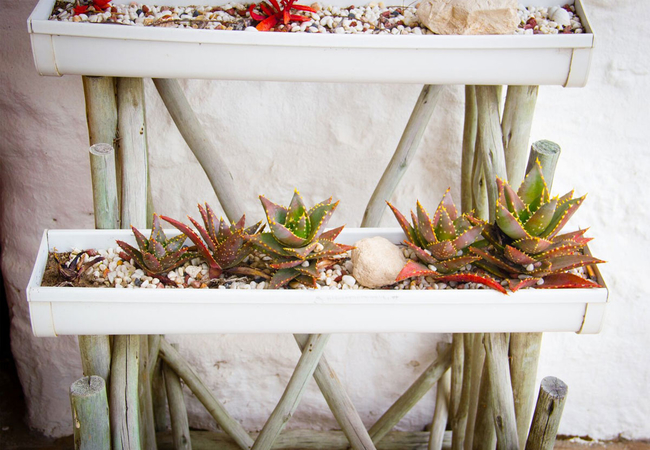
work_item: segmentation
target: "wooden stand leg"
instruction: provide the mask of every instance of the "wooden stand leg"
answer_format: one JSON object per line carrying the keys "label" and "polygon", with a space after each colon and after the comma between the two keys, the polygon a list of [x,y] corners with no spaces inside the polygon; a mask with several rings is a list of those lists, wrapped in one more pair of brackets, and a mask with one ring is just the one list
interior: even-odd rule
{"label": "wooden stand leg", "polygon": [[493,416],[493,412],[490,409],[490,381],[489,372],[486,367],[488,362],[485,361],[482,372],[483,374],[480,380],[480,386],[474,424],[471,439],[467,438],[465,448],[475,450],[494,450],[496,447],[496,433]]}
{"label": "wooden stand leg", "polygon": [[412,408],[438,381],[449,368],[451,364],[451,345],[447,344],[440,347],[438,356],[418,378],[376,422],[370,429],[369,434],[376,445]]}
{"label": "wooden stand leg", "polygon": [[298,406],[302,396],[306,388],[308,380],[312,377],[317,367],[319,361],[329,340],[330,335],[318,334],[314,335],[310,335],[292,376],[279,402],[262,429],[252,448],[254,450],[269,450],[288,422]]}
{"label": "wooden stand leg", "polygon": [[361,227],[377,227],[381,221],[381,217],[386,207],[385,201],[389,199],[408,167],[416,153],[427,125],[438,101],[443,86],[431,85],[424,85],[395,152],[373,193],[364,214]]}
{"label": "wooden stand leg", "polygon": [[91,376],[80,379],[73,383],[70,389],[70,396],[73,420],[74,440],[74,450],[111,450],[109,414],[105,380],[98,376]]}
{"label": "wooden stand leg", "polygon": [[[326,357],[323,355],[320,360],[313,375],[329,407],[346,437],[354,450],[375,450],[375,447],[357,411],[336,374],[327,361]],[[297,334],[293,336],[303,352],[309,339],[309,335],[302,335]]]}
{"label": "wooden stand leg", "polygon": [[526,446],[526,450],[552,450],[554,446],[555,441],[568,390],[567,384],[554,377],[547,377],[542,380],[540,388],[539,395],[531,428]]}
{"label": "wooden stand leg", "polygon": [[478,409],[478,405],[480,394],[480,389],[484,372],[485,360],[485,349],[483,344],[484,334],[481,333],[468,334],[472,346],[471,353],[471,368],[470,372],[471,376],[467,382],[467,387],[469,394],[467,420],[467,424],[465,432],[465,440],[464,447],[467,449],[472,448],[474,436],[475,426],[477,421]]}
{"label": "wooden stand leg", "polygon": [[441,450],[443,445],[445,430],[449,415],[451,380],[451,369],[449,369],[443,376],[438,383],[435,409],[431,427],[431,432],[429,441],[428,450]]}
{"label": "wooden stand leg", "polygon": [[[191,443],[189,425],[187,413],[181,383],[177,374],[167,365],[163,363],[163,372],[169,407],[173,440],[175,450],[191,450],[192,446]],[[177,344],[171,344],[177,351],[178,349]]]}
{"label": "wooden stand leg", "polygon": [[111,431],[113,447],[117,449],[140,450],[141,446],[139,422],[138,380],[140,347],[139,336],[115,336],[113,342],[112,366],[111,371],[110,410]]}
{"label": "wooden stand leg", "polygon": [[502,124],[503,143],[505,154],[508,183],[516,189],[522,183],[525,173],[526,163],[528,159],[528,149],[533,117],[539,88],[538,86],[508,86]]}

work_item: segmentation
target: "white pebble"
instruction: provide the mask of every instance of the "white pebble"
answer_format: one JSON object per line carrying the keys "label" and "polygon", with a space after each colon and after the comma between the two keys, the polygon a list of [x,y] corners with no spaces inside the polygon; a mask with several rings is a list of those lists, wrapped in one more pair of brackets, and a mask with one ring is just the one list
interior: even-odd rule
{"label": "white pebble", "polygon": [[352,287],[353,286],[356,284],[356,279],[353,277],[349,275],[343,275],[342,280],[344,284],[344,286]]}

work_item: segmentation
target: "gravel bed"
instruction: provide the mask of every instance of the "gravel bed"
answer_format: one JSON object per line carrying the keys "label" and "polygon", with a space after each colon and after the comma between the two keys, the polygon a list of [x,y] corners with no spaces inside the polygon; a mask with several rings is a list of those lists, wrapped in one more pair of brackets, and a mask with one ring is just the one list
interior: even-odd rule
{"label": "gravel bed", "polygon": [[[94,12],[90,10],[86,13],[75,15],[73,11],[74,1],[58,1],[49,20],[70,22],[107,23],[123,25],[222,30],[232,30],[258,32],[255,26],[258,22],[251,19],[248,9],[249,4],[237,3],[229,3],[222,6],[159,6],[136,3],[115,5],[102,12]],[[416,4],[405,6],[387,6],[382,2],[372,2],[364,6],[341,7],[314,3],[310,5],[317,13],[302,11],[298,12],[310,19],[305,22],[293,22],[286,25],[280,24],[271,31],[291,32],[353,34],[434,35],[419,23],[416,14]],[[539,34],[584,33],[583,27],[573,5],[549,8],[520,6],[518,12],[521,24],[514,34]]]}

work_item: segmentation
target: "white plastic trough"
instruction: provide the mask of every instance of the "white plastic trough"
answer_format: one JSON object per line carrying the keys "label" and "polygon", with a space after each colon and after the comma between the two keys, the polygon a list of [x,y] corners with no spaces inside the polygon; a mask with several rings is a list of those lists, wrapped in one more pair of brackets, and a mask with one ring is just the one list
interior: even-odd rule
{"label": "white plastic trough", "polygon": [[[130,230],[45,230],[27,290],[33,333],[38,336],[101,334],[284,333],[417,332],[517,332],[568,331],[582,333],[596,333],[600,331],[608,296],[607,288],[542,290],[528,289],[507,296],[492,290],[397,291],[393,290],[226,290],[204,289],[136,289],[50,287],[40,287],[49,251],[69,251],[73,248],[106,248],[115,246],[115,238],[134,243]],[[373,228],[357,229],[344,229],[338,241],[351,244],[362,238],[382,235],[396,244],[405,238],[400,229]],[[600,284],[604,284],[598,272]]]}
{"label": "white plastic trough", "polygon": [[[518,36],[514,35],[486,36],[346,35],[298,33],[279,33],[139,27],[108,24],[67,23],[48,20],[56,0],[40,0],[28,20],[28,25],[36,67],[41,75],[86,75],[132,77],[331,82],[355,82],[508,85],[559,85],[571,87],[585,86],[590,66],[594,37],[581,1],[577,0],[575,4],[585,30],[583,34]],[[162,0],[155,3],[169,6],[195,4],[223,5],[226,0]],[[524,0],[523,4],[542,6],[566,4],[567,0]],[[323,2],[347,7],[352,0],[327,0]],[[113,4],[124,3],[129,0],[114,0]]]}

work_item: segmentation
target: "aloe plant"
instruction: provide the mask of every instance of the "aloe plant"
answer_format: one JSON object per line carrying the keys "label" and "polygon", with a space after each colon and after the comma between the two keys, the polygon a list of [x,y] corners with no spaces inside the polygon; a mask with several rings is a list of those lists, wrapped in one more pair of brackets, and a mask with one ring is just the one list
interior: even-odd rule
{"label": "aloe plant", "polygon": [[85,262],[81,261],[84,254],[92,255],[91,251],[86,250],[79,253],[70,261],[62,261],[57,253],[52,253],[57,263],[57,269],[60,276],[65,280],[64,283],[70,283],[79,279],[85,270],[102,261],[106,258],[99,256]]}
{"label": "aloe plant", "polygon": [[156,277],[165,283],[172,283],[166,278],[165,274],[199,255],[184,244],[187,235],[181,234],[172,238],[167,238],[161,225],[158,215],[154,213],[151,234],[149,240],[133,226],[131,227],[135,237],[138,249],[123,241],[117,239],[117,243],[124,251],[119,253],[120,257],[125,260],[132,259],[137,267],[141,269],[149,276]]}
{"label": "aloe plant", "polygon": [[223,218],[217,219],[215,213],[206,202],[204,207],[199,203],[198,207],[203,221],[203,226],[189,215],[188,218],[200,233],[198,234],[190,227],[177,220],[165,216],[161,217],[185,234],[195,245],[200,255],[206,260],[209,267],[209,278],[218,278],[225,271],[234,274],[247,275],[269,279],[269,275],[259,270],[241,265],[246,257],[251,253],[253,247],[247,240],[261,230],[261,221],[251,227],[245,228],[245,215],[242,216],[238,222],[228,225]]}
{"label": "aloe plant", "polygon": [[260,195],[260,200],[265,211],[270,231],[249,237],[248,240],[271,258],[270,266],[277,270],[270,282],[270,288],[279,288],[294,280],[309,286],[315,286],[319,275],[317,265],[318,260],[328,257],[344,253],[353,247],[333,242],[342,230],[343,226],[325,232],[323,231],[339,202],[332,203],[332,198],[319,203],[308,210],[301,196],[296,189],[288,207],[278,205]]}
{"label": "aloe plant", "polygon": [[543,288],[599,287],[599,284],[567,272],[571,269],[603,262],[581,251],[591,239],[583,236],[587,230],[558,234],[584,201],[585,197],[573,198],[573,190],[561,197],[551,197],[538,160],[525,178],[516,193],[507,182],[497,178],[498,196],[496,207],[496,223],[485,226],[483,234],[489,246],[472,246],[471,251],[483,259],[476,264],[495,275],[508,280],[510,288],[513,292],[524,287],[536,285]]}
{"label": "aloe plant", "polygon": [[396,278],[397,282],[416,276],[430,276],[440,281],[474,282],[482,284],[505,293],[505,289],[496,281],[490,277],[473,273],[459,272],[461,268],[480,259],[480,257],[470,253],[468,247],[480,237],[484,226],[483,222],[469,214],[459,214],[448,189],[445,193],[432,218],[418,200],[415,214],[411,211],[412,225],[391,203],[387,202],[408,239],[403,242],[413,250],[420,262],[409,260]]}

